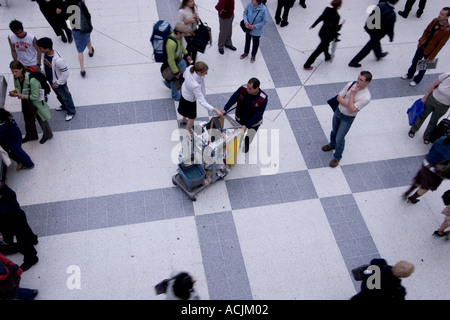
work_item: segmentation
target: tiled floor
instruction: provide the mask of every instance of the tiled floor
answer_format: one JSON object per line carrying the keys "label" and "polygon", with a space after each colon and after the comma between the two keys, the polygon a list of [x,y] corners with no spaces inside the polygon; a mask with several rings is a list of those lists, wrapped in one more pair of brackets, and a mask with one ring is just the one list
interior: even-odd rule
{"label": "tiled floor", "polygon": [[[161,18],[175,24],[179,0],[87,1],[95,28],[91,38],[96,51],[93,58],[85,57],[87,76],[81,79],[74,45],[63,44],[53,33],[35,3],[25,0],[14,0],[8,8],[0,7],[0,37],[7,39],[9,21],[16,17],[24,23],[25,29],[38,37],[50,36],[70,67],[69,86],[77,106],[77,114],[71,122],[64,122],[64,113],[53,110],[58,104],[54,94],[50,98],[54,138],[43,145],[33,141],[23,145],[37,166],[32,171],[16,172],[13,164],[7,172],[7,183],[15,191],[33,229],[41,237],[37,246],[40,262],[23,275],[22,286],[40,289],[38,299],[165,299],[155,295],[152,286],[175,270],[187,270],[197,279],[196,287],[202,299],[286,299],[349,299],[361,285],[352,279],[350,269],[381,255],[392,265],[401,259],[411,261],[416,267],[414,274],[404,281],[410,299],[449,299],[448,265],[450,258],[450,242],[430,236],[442,221],[442,193],[450,187],[445,180],[436,192],[428,192],[417,205],[406,204],[400,196],[410,183],[429,148],[421,142],[422,127],[415,139],[408,139],[407,108],[426,91],[429,85],[445,68],[450,57],[448,45],[441,51],[438,68],[427,73],[422,83],[413,88],[400,78],[409,66],[418,39],[427,25],[447,3],[443,0],[429,1],[422,17],[397,18],[394,42],[382,41],[383,48],[391,54],[379,62],[370,54],[361,64],[375,76],[369,87],[373,100],[357,117],[347,137],[343,158],[338,168],[327,167],[333,154],[321,152],[321,146],[328,143],[332,114],[326,101],[356,77],[361,69],[348,68],[347,64],[369,38],[363,30],[367,7],[377,1],[346,1],[339,13],[346,19],[334,61],[326,64],[321,56],[316,60],[313,71],[303,71],[303,63],[318,44],[318,28],[308,30],[329,1],[307,1],[307,10],[296,3],[290,13],[290,25],[282,29],[274,23],[275,1],[268,1],[270,16],[255,63],[239,59],[245,39],[238,25],[246,0],[236,1],[233,41],[238,50],[220,55],[217,49],[218,23],[213,0],[196,0],[201,18],[212,27],[213,45],[197,57],[211,67],[206,78],[207,100],[220,109],[235,90],[255,75],[270,98],[264,122],[248,155],[238,154],[238,162],[226,177],[199,193],[196,201],[191,201],[171,180],[176,173],[179,144],[176,105],[159,74],[160,64],[154,62],[149,41],[153,24]],[[0,49],[1,57],[0,72],[12,87],[12,76],[8,68],[10,53],[6,42]],[[13,113],[22,129],[23,121],[18,101],[7,97],[5,107]],[[80,288],[73,288],[67,283],[78,269]],[[198,107],[199,121],[207,119],[205,109]],[[11,258],[20,263],[22,256],[16,255]],[[397,11],[403,7],[405,1],[399,1]]]}

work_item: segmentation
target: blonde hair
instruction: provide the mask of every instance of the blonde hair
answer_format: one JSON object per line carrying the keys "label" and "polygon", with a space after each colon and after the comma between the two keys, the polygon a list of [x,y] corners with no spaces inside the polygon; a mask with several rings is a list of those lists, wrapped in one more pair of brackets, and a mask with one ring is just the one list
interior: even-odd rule
{"label": "blonde hair", "polygon": [[193,75],[194,71],[198,73],[204,72],[208,70],[209,68],[207,64],[201,61],[199,61],[194,64],[193,68],[190,69],[190,71]]}
{"label": "blonde hair", "polygon": [[406,278],[410,276],[413,273],[414,269],[414,265],[411,263],[407,261],[399,261],[391,270],[393,275],[398,278]]}

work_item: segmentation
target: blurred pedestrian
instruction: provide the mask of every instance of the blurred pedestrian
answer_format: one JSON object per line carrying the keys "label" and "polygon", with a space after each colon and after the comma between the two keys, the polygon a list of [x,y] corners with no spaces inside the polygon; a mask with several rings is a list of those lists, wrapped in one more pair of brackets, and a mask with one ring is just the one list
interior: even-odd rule
{"label": "blurred pedestrian", "polygon": [[194,288],[195,280],[193,277],[186,272],[175,271],[171,273],[167,288],[166,295],[166,300],[201,300]]}
{"label": "blurred pedestrian", "polygon": [[[275,15],[275,19],[277,26],[279,23],[281,27],[285,27],[289,24],[288,20],[289,12],[295,2],[295,0],[278,0],[277,5],[277,7]],[[283,13],[281,16],[281,11],[283,11]]]}
{"label": "blurred pedestrian", "polygon": [[[398,12],[399,15],[406,19],[412,9],[412,7],[416,1],[417,0],[407,0],[405,4],[405,6],[403,10]],[[418,10],[417,10],[416,14],[417,18],[420,18],[424,11],[427,0],[419,0]]]}
{"label": "blurred pedestrian", "polygon": [[20,287],[21,275],[23,274],[23,270],[16,264],[1,254],[0,255],[0,300],[34,300],[38,293],[38,290],[34,290]]}
{"label": "blurred pedestrian", "polygon": [[37,2],[40,10],[54,31],[56,35],[61,37],[62,42],[67,43],[67,42],[72,43],[73,39],[71,29],[66,25],[65,15],[62,10],[63,10],[63,0],[31,0]]}
{"label": "blurred pedestrian", "polygon": [[444,204],[446,207],[441,212],[445,217],[443,221],[438,230],[434,231],[433,235],[440,237],[446,236],[447,241],[449,239],[450,231],[445,231],[446,229],[450,227],[450,190],[447,190],[443,195],[442,197]]}

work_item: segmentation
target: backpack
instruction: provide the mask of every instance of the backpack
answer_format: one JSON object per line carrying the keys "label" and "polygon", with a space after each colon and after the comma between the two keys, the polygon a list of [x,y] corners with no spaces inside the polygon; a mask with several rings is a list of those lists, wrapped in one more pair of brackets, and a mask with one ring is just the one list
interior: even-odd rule
{"label": "backpack", "polygon": [[166,42],[168,38],[172,39],[178,47],[177,41],[171,36],[172,30],[171,25],[167,22],[163,20],[160,20],[154,24],[153,31],[150,41],[153,47],[154,53],[154,58],[155,62],[165,62],[167,59],[166,46]]}
{"label": "backpack", "polygon": [[44,89],[45,95],[46,97],[49,93],[50,95],[51,90],[46,77],[43,73],[37,70],[36,69],[34,66],[30,66],[26,68],[26,71],[28,71],[30,80],[33,78],[37,79],[40,83],[41,84],[41,88]]}

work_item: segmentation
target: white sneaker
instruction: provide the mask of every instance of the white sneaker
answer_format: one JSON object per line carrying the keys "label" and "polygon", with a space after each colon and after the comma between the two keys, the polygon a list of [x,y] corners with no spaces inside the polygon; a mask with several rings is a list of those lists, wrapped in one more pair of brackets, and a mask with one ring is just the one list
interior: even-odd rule
{"label": "white sneaker", "polygon": [[401,76],[401,80],[402,79],[404,80],[409,79],[408,74],[404,74],[406,75]]}
{"label": "white sneaker", "polygon": [[67,114],[65,118],[65,121],[69,121],[73,119],[74,115],[68,114]]}
{"label": "white sneaker", "polygon": [[63,110],[62,106],[59,106],[54,109],[57,111],[62,111]]}
{"label": "white sneaker", "polygon": [[412,87],[414,87],[418,84],[414,81],[412,81],[408,84]]}

